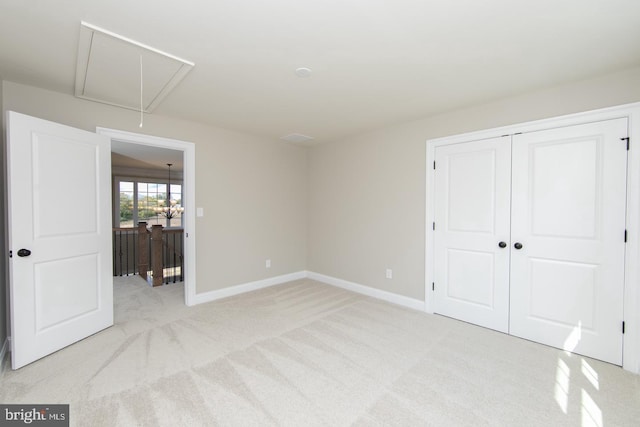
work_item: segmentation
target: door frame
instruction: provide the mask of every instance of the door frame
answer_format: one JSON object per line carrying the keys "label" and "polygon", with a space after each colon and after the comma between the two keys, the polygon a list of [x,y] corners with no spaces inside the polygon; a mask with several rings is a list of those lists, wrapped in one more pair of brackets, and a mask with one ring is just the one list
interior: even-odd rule
{"label": "door frame", "polygon": [[102,127],[96,127],[96,133],[108,136],[111,140],[157,148],[169,149],[183,152],[183,192],[184,202],[183,225],[185,236],[184,256],[185,260],[185,276],[184,285],[185,305],[192,306],[197,303],[195,298],[196,292],[196,227],[195,180],[195,143],[155,136],[135,133]]}
{"label": "door frame", "polygon": [[530,132],[583,124],[618,118],[628,118],[628,135],[631,141],[627,163],[627,208],[626,217],[627,239],[625,259],[624,306],[625,333],[623,337],[623,369],[640,374],[640,102],[607,108],[533,121],[428,140],[426,142],[426,175],[425,246],[425,312],[433,314],[433,301],[432,284],[434,280],[434,233],[431,227],[435,217],[434,182],[434,174],[435,148],[439,146],[469,142],[524,132]]}

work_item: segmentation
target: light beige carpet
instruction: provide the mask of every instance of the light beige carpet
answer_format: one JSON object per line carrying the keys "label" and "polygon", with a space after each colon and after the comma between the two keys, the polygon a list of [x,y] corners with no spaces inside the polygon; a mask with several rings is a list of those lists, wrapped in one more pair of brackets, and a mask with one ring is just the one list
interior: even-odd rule
{"label": "light beige carpet", "polygon": [[614,366],[446,318],[406,309],[306,279],[190,308],[183,306],[183,289],[179,284],[152,289],[135,277],[115,280],[115,326],[17,371],[5,371],[0,380],[0,403],[70,403],[72,426],[249,426],[253,425],[326,426],[640,426],[640,377]]}

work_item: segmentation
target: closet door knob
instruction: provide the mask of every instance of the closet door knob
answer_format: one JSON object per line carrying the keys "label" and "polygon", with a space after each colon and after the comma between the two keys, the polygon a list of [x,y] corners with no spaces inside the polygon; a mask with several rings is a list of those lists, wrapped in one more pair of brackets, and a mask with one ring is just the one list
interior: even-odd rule
{"label": "closet door knob", "polygon": [[507,243],[503,241],[502,241],[498,243],[498,245],[500,248],[504,248],[507,247]]}
{"label": "closet door knob", "polygon": [[518,250],[522,249],[523,245],[519,242],[517,242],[514,244],[514,248]]}

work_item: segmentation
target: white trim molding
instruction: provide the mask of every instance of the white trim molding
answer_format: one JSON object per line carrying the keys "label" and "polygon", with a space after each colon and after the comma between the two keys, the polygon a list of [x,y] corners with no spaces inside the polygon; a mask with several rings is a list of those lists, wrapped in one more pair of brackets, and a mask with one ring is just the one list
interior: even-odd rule
{"label": "white trim molding", "polygon": [[640,102],[547,119],[522,123],[496,128],[429,140],[426,141],[426,188],[425,285],[425,301],[424,308],[427,313],[434,313],[432,285],[434,274],[434,249],[433,245],[434,233],[431,225],[434,221],[434,172],[431,166],[435,159],[435,148],[439,146],[474,141],[519,133],[530,132],[620,118],[628,118],[630,145],[627,167],[627,207],[626,228],[628,234],[625,259],[625,272],[623,316],[625,324],[625,333],[623,337],[623,369],[640,374]]}
{"label": "white trim molding", "polygon": [[260,280],[228,287],[216,290],[195,294],[192,300],[192,305],[201,304],[253,291],[305,278],[307,277],[307,273],[304,270],[299,272],[282,275]]}
{"label": "white trim molding", "polygon": [[205,303],[241,294],[306,278],[343,289],[415,310],[424,311],[424,302],[420,300],[396,294],[337,278],[309,271],[301,271],[246,283],[198,294],[193,298],[193,305]]}
{"label": "white trim molding", "polygon": [[378,299],[408,308],[423,311],[426,309],[423,301],[374,288],[356,283],[333,277],[313,272],[307,272],[307,278],[314,280],[330,285],[357,293]]}
{"label": "white trim molding", "polygon": [[195,196],[196,192],[195,167],[195,143],[123,131],[101,127],[97,127],[95,132],[123,142],[176,150],[183,152],[183,196],[185,211],[183,215],[183,226],[185,237],[184,257],[186,261],[185,272],[185,303],[188,307],[197,303],[194,301],[196,293],[196,217],[195,213],[196,209]]}

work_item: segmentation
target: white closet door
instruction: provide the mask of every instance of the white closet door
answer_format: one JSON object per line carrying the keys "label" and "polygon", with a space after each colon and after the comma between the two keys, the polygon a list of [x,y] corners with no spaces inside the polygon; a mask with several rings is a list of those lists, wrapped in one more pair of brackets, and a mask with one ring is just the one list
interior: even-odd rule
{"label": "white closet door", "polygon": [[508,331],[509,289],[509,246],[510,208],[509,204],[510,180],[510,137],[504,137],[487,140],[437,147],[435,151],[436,168],[435,173],[435,266],[434,311],[438,313],[504,332]]}
{"label": "white closet door", "polygon": [[510,333],[514,335],[620,365],[622,361],[622,339],[626,179],[626,143],[620,139],[627,136],[627,118],[516,135],[513,139],[512,223]]}

